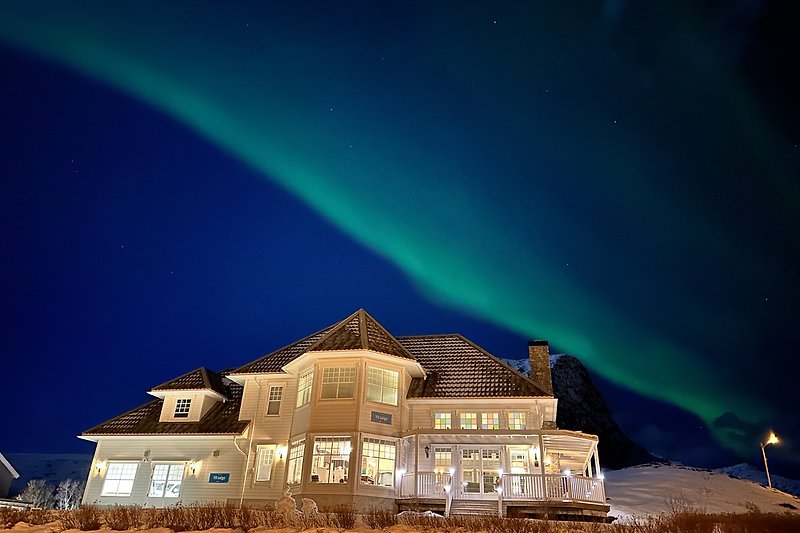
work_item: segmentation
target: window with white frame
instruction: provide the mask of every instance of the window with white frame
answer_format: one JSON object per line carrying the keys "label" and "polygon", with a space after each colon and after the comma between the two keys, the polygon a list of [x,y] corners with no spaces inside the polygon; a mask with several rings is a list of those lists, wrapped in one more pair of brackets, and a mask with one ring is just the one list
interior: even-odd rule
{"label": "window with white frame", "polygon": [[301,482],[302,478],[302,473],[305,445],[305,439],[300,439],[291,443],[288,454],[287,469],[287,484],[296,484]]}
{"label": "window with white frame", "polygon": [[362,484],[373,485],[387,487],[394,487],[394,483],[396,452],[396,446],[394,441],[372,438],[364,438],[362,450],[361,473],[360,478]]}
{"label": "window with white frame", "polygon": [[477,416],[477,412],[460,412],[460,429],[478,429]]}
{"label": "window with white frame", "polygon": [[271,386],[269,390],[268,402],[267,407],[267,415],[279,415],[280,411],[280,406],[282,401],[283,393],[283,386]]}
{"label": "window with white frame", "polygon": [[368,369],[367,384],[367,400],[375,402],[393,405],[397,405],[398,397],[399,372],[385,369],[371,367]]}
{"label": "window with white frame", "polygon": [[452,429],[452,416],[451,412],[434,412],[434,429]]}
{"label": "window with white frame", "polygon": [[154,464],[148,497],[178,498],[180,494],[184,470],[184,464]]}
{"label": "window with white frame", "polygon": [[515,430],[526,430],[526,412],[508,412],[508,429]]}
{"label": "window with white frame", "polygon": [[355,377],[356,367],[336,367],[323,369],[322,385],[320,397],[324,399],[345,398],[353,398],[354,394]]}
{"label": "window with white frame", "polygon": [[299,407],[307,404],[310,402],[314,375],[313,370],[311,370],[299,376],[298,383],[298,389],[296,406]]}
{"label": "window with white frame", "polygon": [[191,399],[187,398],[178,398],[175,403],[174,418],[188,418],[190,410],[191,404]]}
{"label": "window with white frame", "polygon": [[276,445],[257,445],[257,450],[256,481],[270,481],[276,446]]}
{"label": "window with white frame", "polygon": [[452,462],[452,451],[450,447],[434,447],[434,471],[437,473],[448,472],[453,465]]}
{"label": "window with white frame", "polygon": [[500,418],[498,412],[485,412],[481,414],[481,429],[485,429],[494,430],[500,429]]}
{"label": "window with white frame", "polygon": [[138,463],[117,463],[115,462],[108,465],[101,493],[102,496],[130,496],[138,467]]}
{"label": "window with white frame", "polygon": [[350,437],[340,436],[324,436],[315,438],[314,443],[310,481],[316,483],[347,483],[351,445]]}

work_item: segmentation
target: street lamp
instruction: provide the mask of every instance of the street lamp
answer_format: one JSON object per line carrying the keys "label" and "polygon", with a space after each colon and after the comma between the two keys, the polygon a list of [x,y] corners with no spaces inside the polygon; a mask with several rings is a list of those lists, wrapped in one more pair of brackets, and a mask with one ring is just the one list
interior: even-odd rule
{"label": "street lamp", "polygon": [[765,447],[770,444],[777,444],[780,442],[778,437],[776,436],[774,432],[771,432],[766,442],[760,444],[761,449],[764,462],[767,479],[769,488],[772,488],[771,478],[770,477],[767,460],[765,452]]}

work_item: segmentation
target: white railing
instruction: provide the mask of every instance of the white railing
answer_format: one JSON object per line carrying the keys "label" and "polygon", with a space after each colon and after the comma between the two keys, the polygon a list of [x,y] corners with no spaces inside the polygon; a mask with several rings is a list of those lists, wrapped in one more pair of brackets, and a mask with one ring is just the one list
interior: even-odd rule
{"label": "white railing", "polygon": [[574,475],[509,474],[508,474],[503,474],[501,481],[504,500],[531,500],[536,501],[555,500],[562,501],[566,500],[599,503],[605,503],[604,482],[600,479]]}
{"label": "white railing", "polygon": [[[411,497],[446,498],[446,487],[451,486],[451,475],[448,473],[426,472],[420,472],[416,473],[409,473],[403,474],[400,484],[400,497]],[[416,491],[415,488],[415,478],[416,480]]]}

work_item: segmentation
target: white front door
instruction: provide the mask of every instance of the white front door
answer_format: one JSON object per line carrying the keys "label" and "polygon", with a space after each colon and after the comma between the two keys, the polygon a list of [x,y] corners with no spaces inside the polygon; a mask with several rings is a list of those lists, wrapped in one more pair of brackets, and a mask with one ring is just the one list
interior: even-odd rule
{"label": "white front door", "polygon": [[501,447],[464,447],[461,453],[461,463],[463,490],[465,497],[496,497],[500,477],[501,459]]}

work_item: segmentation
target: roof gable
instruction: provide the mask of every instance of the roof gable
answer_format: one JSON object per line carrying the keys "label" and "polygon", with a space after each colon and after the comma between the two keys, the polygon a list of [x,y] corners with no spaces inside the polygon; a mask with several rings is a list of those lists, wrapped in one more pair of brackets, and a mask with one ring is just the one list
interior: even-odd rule
{"label": "roof gable", "polygon": [[323,351],[364,349],[413,360],[414,356],[394,337],[370,315],[364,309],[360,309],[340,322],[314,344],[305,351]]}
{"label": "roof gable", "polygon": [[416,359],[428,373],[427,379],[413,378],[407,398],[480,398],[503,397],[552,397],[539,388],[532,380],[501,361],[482,348],[458,334],[400,337],[396,338]]}
{"label": "roof gable", "polygon": [[215,392],[226,398],[227,393],[222,376],[203,367],[196,369],[153,388],[152,391],[168,391],[207,390]]}

